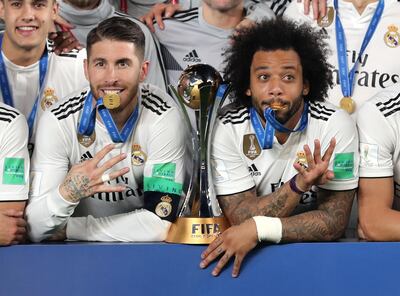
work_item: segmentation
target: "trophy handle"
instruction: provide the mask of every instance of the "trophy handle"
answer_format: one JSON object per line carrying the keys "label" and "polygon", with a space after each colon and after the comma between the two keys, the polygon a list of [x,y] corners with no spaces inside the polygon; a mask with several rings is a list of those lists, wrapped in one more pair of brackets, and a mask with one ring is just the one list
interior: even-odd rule
{"label": "trophy handle", "polygon": [[197,133],[197,131],[192,125],[184,103],[183,104],[183,99],[172,85],[169,85],[168,87],[175,100],[177,101],[184,116],[185,123],[190,127],[191,141],[191,145],[194,152],[192,159],[193,172],[190,176],[187,192],[177,217],[182,217],[186,211],[188,207],[190,201],[194,199],[194,195],[196,194],[196,187],[198,175],[199,167],[199,156],[197,152],[199,148],[199,143]]}
{"label": "trophy handle", "polygon": [[231,89],[231,83],[222,83],[218,88],[216,96],[212,110],[210,112],[209,120],[207,125],[208,129],[206,132],[207,138],[207,159],[206,163],[210,165],[207,166],[208,180],[208,196],[210,197],[208,200],[208,205],[210,212],[213,217],[222,216],[222,211],[217,200],[216,193],[215,194],[214,184],[212,176],[210,152],[211,148],[211,140],[214,138],[215,122],[218,115],[218,112],[222,106]]}

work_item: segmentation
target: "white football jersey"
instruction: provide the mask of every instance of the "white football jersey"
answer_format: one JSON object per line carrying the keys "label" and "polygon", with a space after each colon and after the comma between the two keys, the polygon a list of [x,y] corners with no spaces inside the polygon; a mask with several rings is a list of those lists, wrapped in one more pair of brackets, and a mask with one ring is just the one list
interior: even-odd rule
{"label": "white football jersey", "polygon": [[[74,50],[68,53],[58,55],[54,54],[50,45],[48,45],[48,67],[43,89],[39,97],[35,126],[36,127],[38,120],[44,111],[73,92],[77,89],[81,89],[89,85],[84,75],[84,66],[83,61],[86,57],[86,50],[82,50],[78,51]],[[15,108],[22,112],[27,119],[29,116],[39,91],[39,61],[27,67],[17,65],[11,62],[2,52],[3,57],[6,68],[9,83]],[[0,90],[0,101],[4,101],[2,95]],[[31,141],[34,141],[34,132]]]}
{"label": "white football jersey", "polygon": [[[121,153],[125,153],[129,156],[106,172],[109,173],[127,167],[131,168],[128,173],[108,183],[114,185],[120,184],[128,186],[126,190],[120,193],[98,193],[75,204],[65,201],[59,193],[58,187],[63,181],[71,166],[91,158],[107,145],[113,142],[104,124],[97,119],[94,136],[79,139],[77,130],[84,103],[88,90],[78,93],[64,102],[52,108],[51,112],[45,112],[39,123],[36,145],[32,160],[32,183],[30,201],[27,210],[27,216],[31,231],[31,237],[35,240],[41,240],[50,234],[54,229],[54,225],[61,225],[69,216],[80,217],[106,217],[134,211],[143,207],[143,191],[155,191],[180,195],[184,176],[183,162],[184,152],[184,133],[177,133],[181,128],[180,114],[176,107],[171,103],[172,99],[166,94],[154,86],[144,84],[140,85],[139,103],[139,118],[134,131],[126,142],[115,144],[116,148],[108,154],[100,164]],[[155,217],[162,223],[159,217],[152,213],[150,214]]]}
{"label": "white football jersey", "polygon": [[360,143],[360,177],[370,178],[393,177],[395,184],[395,194],[394,207],[400,211],[400,138],[399,134],[400,128],[400,85],[397,84],[377,94],[374,98],[365,102],[357,119],[357,126],[359,131]]}
{"label": "white football jersey", "polygon": [[[329,190],[341,191],[357,188],[358,184],[358,138],[355,124],[344,110],[339,110],[329,103],[323,102],[309,103],[308,125],[304,131],[291,133],[286,143],[280,145],[275,137],[272,149],[262,149],[258,141],[253,127],[251,123],[249,111],[246,107],[233,108],[220,117],[216,128],[211,155],[214,168],[214,179],[217,195],[229,195],[245,191],[255,187],[257,192],[257,196],[263,196],[273,192],[297,173],[293,166],[294,162],[306,163],[303,147],[307,143],[313,153],[315,139],[320,140],[322,153],[326,150],[332,138],[336,138],[336,146],[328,168],[335,173],[336,178],[319,187]],[[302,204],[315,203],[315,196],[312,192],[303,194]]]}
{"label": "white football jersey", "polygon": [[29,181],[29,157],[27,147],[28,133],[28,129],[25,117],[15,109],[0,102],[0,201],[13,201],[28,200]]}
{"label": "white football jersey", "polygon": [[[400,55],[400,3],[396,0],[385,0],[385,5],[384,10],[375,32],[364,53],[359,60],[359,65],[355,74],[354,89],[352,97],[356,103],[356,112],[351,116],[355,119],[360,108],[365,101],[373,96],[378,92],[390,86],[399,81],[399,76],[400,60],[396,58]],[[303,3],[293,1],[286,10],[284,16],[294,20],[307,22],[321,28],[321,34],[327,34],[329,43],[332,53],[329,58],[329,62],[334,66],[333,75],[334,86],[328,93],[328,100],[338,107],[343,96],[340,86],[340,81],[338,71],[338,61],[337,52],[335,19],[336,15],[333,5],[333,1],[329,0],[327,4],[328,8],[327,16],[319,22],[313,20],[312,12],[309,16],[304,15]],[[345,33],[347,49],[347,56],[349,71],[353,67],[358,55],[366,32],[378,4],[378,1],[368,4],[361,16],[352,3],[340,0],[338,2],[340,17]]]}

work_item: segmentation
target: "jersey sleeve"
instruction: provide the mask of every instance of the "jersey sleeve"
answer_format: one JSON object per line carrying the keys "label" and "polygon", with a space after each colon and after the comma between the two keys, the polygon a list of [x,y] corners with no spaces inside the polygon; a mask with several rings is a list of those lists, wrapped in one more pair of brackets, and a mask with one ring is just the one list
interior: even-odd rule
{"label": "jersey sleeve", "polygon": [[397,132],[388,123],[386,119],[374,104],[370,102],[366,102],[358,113],[357,124],[360,140],[360,177],[388,177],[393,176],[394,167],[393,160],[393,154],[396,144]]}
{"label": "jersey sleeve", "polygon": [[321,142],[322,155],[329,145],[330,139],[335,138],[336,144],[333,154],[330,161],[329,168],[334,174],[334,179],[319,187],[329,190],[341,191],[354,189],[358,187],[359,148],[359,144],[358,135],[355,123],[349,115],[344,110],[337,110],[329,119],[322,136],[320,140]]}
{"label": "jersey sleeve", "polygon": [[176,217],[185,179],[185,166],[184,168],[186,134],[181,126],[183,121],[177,109],[173,108],[162,116],[152,125],[148,142],[148,150],[149,154],[144,169],[144,200],[145,208],[154,213],[162,219],[173,221]]}
{"label": "jersey sleeve", "polygon": [[256,186],[254,181],[250,174],[247,166],[240,154],[240,150],[238,148],[238,143],[234,143],[236,138],[233,131],[229,125],[225,125],[220,121],[218,121],[213,139],[212,138],[211,157],[211,163],[214,181],[215,190],[217,195],[228,195],[246,191]]}
{"label": "jersey sleeve", "polygon": [[165,240],[171,223],[165,220],[162,220],[151,212],[144,209],[140,209],[132,212],[107,217],[95,218],[91,216],[83,217],[73,217],[69,218],[66,231],[67,239],[72,240],[93,241],[114,242],[155,242]]}
{"label": "jersey sleeve", "polygon": [[72,203],[68,202],[62,198],[59,192],[59,186],[63,181],[69,169],[69,155],[68,150],[71,145],[60,126],[58,121],[51,112],[45,112],[39,121],[36,138],[36,144],[32,159],[31,178],[31,186],[29,202],[26,211],[26,215],[29,226],[28,231],[31,240],[36,242],[47,238],[60,227],[64,226],[68,218],[73,212],[78,203]]}
{"label": "jersey sleeve", "polygon": [[27,149],[28,133],[28,129],[25,117],[20,114],[8,124],[0,125],[1,130],[0,135],[2,135],[0,139],[0,201],[24,201],[28,199],[29,181],[29,165],[30,167],[28,148]]}

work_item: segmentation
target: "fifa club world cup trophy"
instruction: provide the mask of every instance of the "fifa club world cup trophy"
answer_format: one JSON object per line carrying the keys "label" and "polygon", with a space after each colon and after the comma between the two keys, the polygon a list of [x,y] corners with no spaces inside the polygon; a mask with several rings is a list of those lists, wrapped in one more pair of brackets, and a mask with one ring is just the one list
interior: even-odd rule
{"label": "fifa club world cup trophy", "polygon": [[168,242],[194,244],[207,244],[213,241],[218,234],[229,227],[228,221],[224,218],[216,197],[211,170],[210,151],[214,127],[218,112],[229,92],[229,85],[224,83],[219,73],[212,66],[204,64],[197,64],[187,67],[180,77],[177,89],[169,85],[171,92],[181,108],[188,128],[191,132],[191,141],[189,149],[191,158],[191,165],[192,171],[187,173],[190,177],[178,217],[171,227],[167,240]]}

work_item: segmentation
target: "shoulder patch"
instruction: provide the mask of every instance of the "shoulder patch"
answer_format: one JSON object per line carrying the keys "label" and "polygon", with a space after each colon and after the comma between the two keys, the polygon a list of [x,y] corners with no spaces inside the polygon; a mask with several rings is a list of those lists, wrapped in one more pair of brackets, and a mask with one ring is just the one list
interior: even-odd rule
{"label": "shoulder patch", "polygon": [[328,121],[329,117],[336,112],[336,110],[327,108],[322,102],[309,102],[309,112],[310,116],[318,120]]}
{"label": "shoulder patch", "polygon": [[0,107],[0,121],[8,122],[9,123],[19,115],[20,115],[20,113],[14,109],[10,108],[6,107],[8,106],[2,106],[4,107]]}
{"label": "shoulder patch", "polygon": [[384,116],[385,117],[387,117],[394,114],[399,111],[400,111],[400,93],[393,97],[389,97],[385,99],[379,100],[380,101],[376,103],[376,105],[379,110]]}
{"label": "shoulder patch", "polygon": [[158,115],[161,115],[169,109],[172,107],[170,105],[155,94],[149,91],[148,89],[142,88],[142,103],[143,107],[149,110]]}
{"label": "shoulder patch", "polygon": [[63,103],[58,106],[52,110],[51,111],[56,117],[59,121],[66,118],[70,115],[75,113],[79,111],[83,108],[84,102],[86,98],[88,91],[89,90],[86,90],[79,95],[68,99]]}
{"label": "shoulder patch", "polygon": [[220,116],[219,115],[219,120],[224,124],[229,124],[227,123],[236,124],[240,124],[250,119],[248,108],[243,106],[238,106],[240,107],[234,107],[226,109],[224,113]]}

